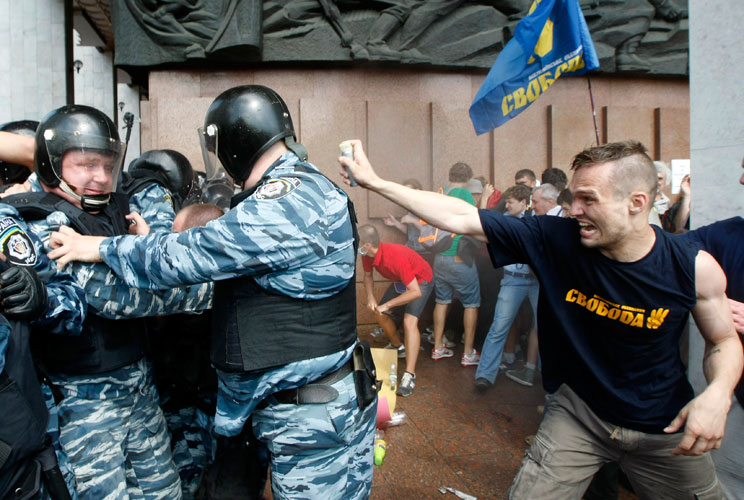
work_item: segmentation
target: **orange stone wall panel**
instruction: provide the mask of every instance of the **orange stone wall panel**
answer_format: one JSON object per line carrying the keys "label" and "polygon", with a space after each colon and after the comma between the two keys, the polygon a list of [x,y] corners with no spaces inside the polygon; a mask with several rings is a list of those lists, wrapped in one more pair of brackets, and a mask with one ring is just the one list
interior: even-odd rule
{"label": "orange stone wall panel", "polygon": [[474,177],[483,176],[489,180],[491,176],[490,143],[490,134],[476,135],[474,129],[461,126],[469,121],[469,104],[451,103],[442,104],[434,103],[432,107],[432,146],[433,172],[429,173],[433,179],[432,190],[448,185],[448,171],[454,163],[462,161],[471,166]]}
{"label": "orange stone wall panel", "polygon": [[634,107],[613,106],[606,108],[605,120],[607,134],[606,138],[607,142],[615,142],[629,140],[635,140],[640,141],[647,149],[650,155],[653,159],[656,149],[656,125],[654,117],[654,108]]}

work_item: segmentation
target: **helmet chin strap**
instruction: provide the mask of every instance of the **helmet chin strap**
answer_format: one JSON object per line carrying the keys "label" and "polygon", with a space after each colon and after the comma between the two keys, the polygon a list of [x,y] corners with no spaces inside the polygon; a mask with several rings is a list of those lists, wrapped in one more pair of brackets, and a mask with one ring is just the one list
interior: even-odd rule
{"label": "helmet chin strap", "polygon": [[87,212],[97,212],[103,209],[110,201],[110,193],[98,195],[83,195],[81,196],[74,192],[64,180],[60,180],[59,186],[61,190],[79,201],[80,201],[82,209]]}
{"label": "helmet chin strap", "polygon": [[285,145],[299,157],[301,161],[308,161],[308,153],[305,147],[301,144],[295,141],[293,136],[289,136],[284,138]]}

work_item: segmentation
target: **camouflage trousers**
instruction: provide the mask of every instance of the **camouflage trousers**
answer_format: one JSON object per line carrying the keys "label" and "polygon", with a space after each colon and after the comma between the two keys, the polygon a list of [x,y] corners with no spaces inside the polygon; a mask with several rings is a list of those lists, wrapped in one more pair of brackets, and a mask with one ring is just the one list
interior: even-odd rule
{"label": "camouflage trousers", "polygon": [[280,404],[271,396],[267,397],[268,406],[253,413],[253,428],[256,438],[266,445],[271,455],[271,484],[274,499],[365,499],[369,497],[372,482],[374,433],[376,417],[376,401],[361,411],[358,407],[353,373],[331,385],[340,393],[336,400],[323,404]]}
{"label": "camouflage trousers", "polygon": [[177,411],[164,413],[169,428],[173,460],[178,470],[181,480],[184,500],[193,499],[206,466],[213,461],[216,444],[213,432],[214,424],[214,416],[208,416],[196,407],[187,407]]}
{"label": "camouflage trousers", "polygon": [[[78,500],[74,478],[66,453],[61,448],[59,441],[59,433],[58,408],[56,404],[51,390],[48,385],[42,384],[42,391],[49,414],[46,433],[50,438],[56,454],[59,467],[67,486],[72,500]],[[42,495],[43,500],[49,497],[45,495]]]}
{"label": "camouflage trousers", "polygon": [[119,397],[106,399],[88,399],[78,396],[75,387],[60,386],[65,396],[58,408],[60,430],[59,443],[67,456],[74,475],[78,497],[82,500],[182,499],[181,484],[172,458],[166,422],[158,405],[157,393],[151,382],[144,382],[128,394]]}

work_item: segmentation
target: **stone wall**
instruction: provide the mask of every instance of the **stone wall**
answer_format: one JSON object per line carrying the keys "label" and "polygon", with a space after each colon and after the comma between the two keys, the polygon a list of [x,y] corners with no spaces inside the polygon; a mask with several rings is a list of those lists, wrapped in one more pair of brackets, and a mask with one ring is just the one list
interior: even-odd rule
{"label": "stone wall", "polygon": [[[371,161],[382,175],[399,182],[415,176],[429,190],[446,184],[448,168],[456,161],[469,162],[476,175],[483,175],[502,191],[513,183],[514,171],[531,167],[538,175],[549,166],[567,169],[573,154],[596,142],[586,78],[563,78],[519,117],[490,133],[476,137],[467,111],[485,75],[407,70],[268,69],[252,71],[152,71],[149,84],[149,100],[142,103],[142,149],[171,148],[183,152],[197,169],[204,169],[196,129],[201,126],[208,106],[220,92],[240,84],[262,84],[274,88],[286,99],[302,143],[306,145],[312,162],[334,180],[338,180],[338,142],[350,138],[361,138]],[[686,80],[661,80],[594,77],[592,82],[601,142],[634,138],[644,142],[655,159],[689,158],[689,127],[688,86]],[[361,223],[372,222],[380,229],[383,241],[401,241],[401,234],[381,224],[387,213],[402,215],[400,208],[376,194],[347,188],[356,206]],[[369,312],[360,307],[358,320],[363,324],[375,321]],[[387,284],[379,281],[376,286],[381,289]],[[364,294],[360,280],[360,297]]]}
{"label": "stone wall", "polygon": [[65,69],[64,0],[0,0],[0,123],[14,120],[29,119],[39,120],[49,111],[66,103]]}

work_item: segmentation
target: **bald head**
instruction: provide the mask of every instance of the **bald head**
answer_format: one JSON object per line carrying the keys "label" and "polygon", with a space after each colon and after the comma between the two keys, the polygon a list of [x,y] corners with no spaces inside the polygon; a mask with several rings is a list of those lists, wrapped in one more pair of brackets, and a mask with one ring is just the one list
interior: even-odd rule
{"label": "bald head", "polygon": [[360,242],[360,246],[370,243],[373,246],[378,248],[380,240],[379,234],[377,230],[374,226],[369,224],[366,224],[359,227],[358,230]]}

